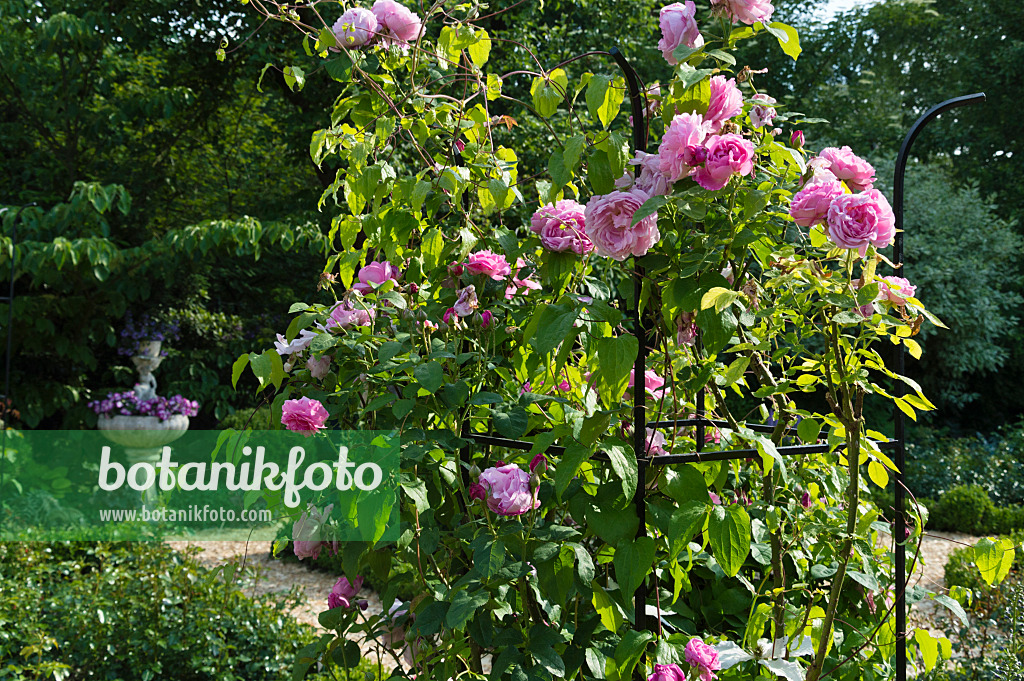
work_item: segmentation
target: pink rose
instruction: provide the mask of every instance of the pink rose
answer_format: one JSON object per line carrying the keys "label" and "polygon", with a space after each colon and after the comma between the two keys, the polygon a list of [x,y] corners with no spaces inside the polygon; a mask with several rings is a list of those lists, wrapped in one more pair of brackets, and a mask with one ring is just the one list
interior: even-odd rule
{"label": "pink rose", "polygon": [[322,379],[328,374],[331,361],[331,357],[326,355],[317,360],[311,357],[307,360],[306,366],[313,378],[318,380]]}
{"label": "pink rose", "polygon": [[664,455],[668,453],[665,447],[667,442],[665,435],[659,431],[651,428],[646,428],[646,453],[650,455]]}
{"label": "pink rose", "polygon": [[366,310],[362,306],[357,306],[350,302],[337,303],[330,313],[325,326],[329,330],[338,327],[345,329],[354,326],[370,326],[375,315],[375,310],[373,306],[366,306]]}
{"label": "pink rose", "polygon": [[688,681],[685,673],[677,664],[655,664],[653,673],[648,677],[648,681]]}
{"label": "pink rose", "polygon": [[838,181],[827,181],[819,182],[813,181],[802,188],[792,199],[789,212],[797,225],[808,228],[825,221],[827,217],[829,207],[834,199],[845,193]]}
{"label": "pink rose", "polygon": [[492,279],[500,281],[506,278],[510,273],[511,269],[504,255],[496,254],[489,250],[485,250],[472,253],[468,256],[464,266],[466,271],[472,274],[484,274]]}
{"label": "pink rose", "polygon": [[845,181],[851,192],[861,192],[872,188],[875,177],[874,168],[866,161],[855,155],[847,145],[840,148],[831,147],[823,149],[818,156],[828,163],[828,170],[839,179]]}
{"label": "pink rose", "polygon": [[449,307],[444,313],[442,317],[442,321],[447,324],[452,323],[452,317],[457,315],[454,307]]}
{"label": "pink rose", "polygon": [[832,200],[827,217],[827,235],[839,248],[857,249],[861,256],[865,255],[868,245],[873,244],[879,248],[890,245],[895,232],[894,216],[892,210],[884,196],[876,190],[872,189],[860,194],[844,194]]}
{"label": "pink rose", "polygon": [[369,10],[359,7],[355,7],[344,12],[331,28],[338,44],[347,48],[353,48],[365,45],[374,39],[379,26],[377,17]]}
{"label": "pink rose", "polygon": [[300,330],[299,336],[294,339],[289,344],[286,340],[285,336],[281,334],[277,334],[277,340],[275,343],[275,348],[279,355],[285,356],[300,352],[306,349],[318,334],[307,329]]}
{"label": "pink rose", "polygon": [[363,600],[359,601],[354,601],[354,597],[358,594],[363,582],[363,577],[357,577],[353,583],[350,583],[347,577],[341,576],[332,589],[328,597],[328,606],[330,610],[336,607],[349,608],[354,603],[364,610],[367,606],[367,601]]}
{"label": "pink rose", "polygon": [[669,64],[674,65],[678,63],[673,53],[677,46],[685,44],[688,48],[698,48],[704,45],[704,39],[700,33],[696,20],[696,9],[694,3],[690,0],[686,0],[685,4],[677,2],[666,6],[660,10],[659,20],[662,36],[657,48],[662,51],[663,56]]}
{"label": "pink rose", "polygon": [[712,5],[716,6],[734,22],[738,21],[750,25],[759,22],[767,23],[771,16],[774,9],[770,2],[766,0],[712,0]]}
{"label": "pink rose", "polygon": [[305,511],[301,512],[299,519],[293,525],[292,535],[293,551],[299,560],[306,558],[317,559],[324,544],[321,530],[330,515],[334,504],[328,505],[322,512],[310,503]]}
{"label": "pink rose", "polygon": [[694,167],[704,160],[697,156],[708,134],[707,126],[701,114],[684,113],[674,117],[659,146],[658,157],[661,172],[670,183],[693,174]]}
{"label": "pink rose", "polygon": [[694,174],[694,179],[702,188],[709,190],[719,190],[724,188],[734,174],[746,175],[753,173],[753,161],[754,147],[751,142],[735,134],[727,134],[712,137],[707,145],[707,159],[703,167],[697,168]]}
{"label": "pink rose", "polygon": [[286,400],[283,405],[281,422],[288,430],[299,432],[308,437],[322,429],[329,416],[328,412],[318,400],[303,397],[296,400]]}
{"label": "pink rose", "polygon": [[533,473],[539,468],[541,469],[539,474],[543,474],[547,467],[547,457],[543,454],[539,453],[530,461],[529,468],[530,472]]}
{"label": "pink rose", "polygon": [[776,110],[769,105],[776,103],[776,99],[764,94],[756,94],[751,98],[758,103],[750,109],[749,116],[754,129],[769,126],[777,114]]}
{"label": "pink rose", "polygon": [[[532,274],[529,277],[521,278],[521,270],[527,267],[528,263],[521,258],[517,258],[515,269],[515,273],[512,278],[512,283],[507,286],[505,293],[505,299],[510,300],[518,293],[519,289],[525,289],[527,294],[531,290],[539,290],[542,288],[541,284],[535,281]],[[594,247],[587,238],[587,243],[590,244],[590,248]]]}
{"label": "pink rose", "polygon": [[471,500],[486,500],[487,496],[486,488],[479,483],[471,483],[468,488],[468,495]]}
{"label": "pink rose", "polygon": [[478,301],[475,290],[475,286],[470,285],[458,291],[458,298],[453,308],[454,312],[460,317],[466,317],[471,315],[478,307]]}
{"label": "pink rose", "polygon": [[592,197],[585,208],[585,222],[587,235],[594,244],[598,254],[621,261],[630,256],[642,256],[660,240],[661,236],[657,228],[657,212],[642,219],[634,226],[630,225],[633,215],[650,196],[640,191],[627,192],[615,191],[610,194]]}
{"label": "pink rose", "polygon": [[685,658],[688,663],[699,671],[699,675],[702,681],[710,681],[718,677],[712,672],[721,668],[717,649],[706,644],[698,638],[692,638],[685,647]]}
{"label": "pink rose", "polygon": [[[664,392],[663,387],[665,384],[665,380],[653,370],[645,370],[644,383],[645,390],[652,395],[659,398]],[[634,386],[635,374],[635,370],[631,370],[628,385],[630,388]]]}
{"label": "pink rose", "polygon": [[540,503],[537,497],[537,491],[531,492],[529,483],[530,475],[512,463],[498,467],[492,467],[485,470],[480,475],[479,482],[488,493],[487,504],[491,511],[506,516],[517,516],[539,507]]}
{"label": "pink rose", "polygon": [[893,276],[882,277],[883,282],[888,282],[889,286],[884,283],[880,283],[879,287],[881,300],[886,300],[896,306],[904,306],[907,298],[915,296],[917,287],[904,278]]}
{"label": "pink rose", "polygon": [[714,505],[722,505],[722,501],[720,497],[714,492],[709,492],[709,497],[711,501]]}
{"label": "pink rose", "polygon": [[401,271],[389,262],[380,262],[374,261],[362,268],[361,268],[357,275],[358,283],[353,284],[352,289],[358,291],[364,295],[374,290],[374,285],[378,286],[389,280],[397,282],[401,275]]}
{"label": "pink rose", "polygon": [[422,36],[424,32],[421,20],[417,15],[404,6],[392,0],[377,0],[372,7],[372,12],[379,23],[382,34],[382,42],[386,45],[399,45],[404,51],[408,43],[418,41]]}
{"label": "pink rose", "polygon": [[490,326],[493,320],[493,313],[489,310],[485,310],[480,314],[480,318],[481,328],[486,329]]}
{"label": "pink rose", "polygon": [[671,190],[671,179],[661,171],[661,161],[659,155],[638,151],[628,163],[632,166],[640,168],[639,176],[632,180],[628,171],[615,183],[617,188],[622,189],[633,188],[641,191],[650,196],[656,196],[667,195]]}
{"label": "pink rose", "polygon": [[809,492],[805,491],[802,496],[800,503],[802,507],[806,510],[810,509],[812,507],[812,503],[811,498]]}
{"label": "pink rose", "polygon": [[573,200],[562,200],[553,205],[549,204],[537,210],[531,218],[530,230],[540,236],[542,246],[548,250],[558,252],[571,250],[577,254],[582,254],[593,250],[593,245],[585,234],[584,206]]}
{"label": "pink rose", "polygon": [[708,109],[703,118],[710,132],[716,133],[720,131],[724,122],[732,118],[742,110],[743,104],[743,97],[736,85],[735,79],[727,79],[723,76],[713,76],[710,80],[710,100]]}

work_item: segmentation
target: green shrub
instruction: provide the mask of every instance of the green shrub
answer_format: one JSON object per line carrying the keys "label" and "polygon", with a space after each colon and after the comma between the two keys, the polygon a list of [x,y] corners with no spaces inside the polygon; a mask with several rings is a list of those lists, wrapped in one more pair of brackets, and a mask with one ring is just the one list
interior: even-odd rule
{"label": "green shrub", "polygon": [[[7,664],[0,673],[4,681],[41,678],[86,679],[250,680],[287,678],[297,651],[315,638],[314,631],[297,623],[286,611],[296,600],[271,597],[249,599],[220,571],[201,568],[192,556],[175,553],[162,544],[118,543],[39,543],[0,543],[0,659]],[[311,674],[310,679],[327,678]]]}
{"label": "green shrub", "polygon": [[932,529],[963,532],[976,535],[988,532],[996,510],[985,489],[977,485],[958,485],[941,496],[931,509],[929,525]]}

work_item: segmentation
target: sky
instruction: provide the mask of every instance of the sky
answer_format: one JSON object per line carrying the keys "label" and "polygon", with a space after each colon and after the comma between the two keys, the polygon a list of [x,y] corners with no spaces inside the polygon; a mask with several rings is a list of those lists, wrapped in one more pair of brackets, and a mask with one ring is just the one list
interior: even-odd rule
{"label": "sky", "polygon": [[867,4],[871,0],[830,0],[824,9],[824,18],[827,20],[831,19],[835,14],[848,10],[858,5]]}

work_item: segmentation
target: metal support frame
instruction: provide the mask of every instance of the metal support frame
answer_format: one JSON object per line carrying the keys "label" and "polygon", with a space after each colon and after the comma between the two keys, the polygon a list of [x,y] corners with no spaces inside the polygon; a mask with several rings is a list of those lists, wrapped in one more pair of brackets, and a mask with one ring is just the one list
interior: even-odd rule
{"label": "metal support frame", "polygon": [[[897,469],[894,486],[894,540],[896,544],[894,578],[897,582],[895,610],[896,618],[895,636],[899,643],[896,648],[896,681],[906,681],[907,664],[906,617],[907,616],[905,586],[906,559],[905,472],[905,416],[901,410],[894,408],[895,436],[895,464]],[[898,153],[894,172],[893,193],[893,207],[896,229],[893,258],[895,276],[902,276],[904,261],[904,234],[903,229],[905,172],[911,146],[925,126],[944,112],[958,107],[985,102],[985,93],[976,93],[946,100],[926,111],[912,126],[906,136]],[[894,347],[894,372],[903,376],[905,369],[905,354],[903,342]],[[905,394],[906,386],[900,381],[895,381],[894,396],[898,398]]]}

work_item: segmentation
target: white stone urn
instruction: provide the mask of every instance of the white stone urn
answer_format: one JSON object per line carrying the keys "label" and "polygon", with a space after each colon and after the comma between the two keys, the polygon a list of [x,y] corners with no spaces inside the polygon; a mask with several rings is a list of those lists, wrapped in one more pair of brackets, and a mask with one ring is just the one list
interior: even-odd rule
{"label": "white stone urn", "polygon": [[163,421],[155,416],[133,416],[117,415],[112,417],[102,416],[98,419],[97,427],[108,440],[125,447],[129,460],[133,463],[158,460],[161,448],[175,441],[185,433],[189,426],[189,417],[181,414],[176,414]]}

